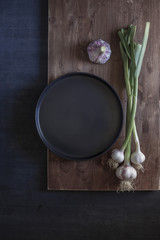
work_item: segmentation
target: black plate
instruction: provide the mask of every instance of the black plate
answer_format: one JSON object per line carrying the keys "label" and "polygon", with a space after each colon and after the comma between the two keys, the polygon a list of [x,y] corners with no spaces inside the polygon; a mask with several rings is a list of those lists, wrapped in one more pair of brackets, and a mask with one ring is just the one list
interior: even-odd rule
{"label": "black plate", "polygon": [[114,89],[104,80],[94,75],[86,73],[71,73],[62,76],[53,81],[50,85],[45,88],[41,95],[37,104],[35,116],[37,129],[41,138],[47,147],[52,151],[63,158],[75,160],[87,160],[98,156],[107,151],[117,139],[121,131],[123,119],[123,113],[120,100]]}

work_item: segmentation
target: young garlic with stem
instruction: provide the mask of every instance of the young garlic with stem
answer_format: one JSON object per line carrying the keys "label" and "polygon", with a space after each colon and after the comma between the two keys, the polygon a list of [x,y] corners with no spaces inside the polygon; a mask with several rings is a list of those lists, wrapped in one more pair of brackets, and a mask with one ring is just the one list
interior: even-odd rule
{"label": "young garlic with stem", "polygon": [[[122,46],[121,42],[120,45],[120,49],[123,62],[124,70],[124,74],[126,86],[127,97],[128,101],[128,108],[127,112],[131,112],[132,106],[132,92],[131,85],[129,80],[128,65],[128,61],[127,57],[124,52]],[[133,127],[133,133],[136,149],[136,150],[131,156],[131,162],[140,166],[136,166],[136,167],[139,171],[140,169],[143,170],[143,168],[141,164],[142,163],[144,162],[145,158],[144,154],[141,152],[140,148],[140,144],[136,128],[135,122],[134,120]],[[138,43],[135,52],[135,56],[133,52],[133,59],[135,59],[135,65],[137,65],[137,63],[141,48],[141,45],[139,44]]]}
{"label": "young garlic with stem", "polygon": [[[124,75],[126,87],[127,99],[127,103],[126,126],[126,137],[124,142],[120,150],[117,149],[113,150],[111,157],[112,157],[113,161],[120,163],[124,160],[124,164],[118,168],[117,167],[116,174],[117,177],[122,180],[119,187],[120,191],[127,190],[129,191],[133,189],[132,181],[137,177],[137,173],[135,168],[142,170],[143,168],[141,164],[144,162],[145,158],[144,154],[140,151],[140,144],[136,128],[135,121],[135,117],[137,104],[138,88],[138,79],[140,72],[144,55],[146,48],[148,39],[150,24],[148,21],[146,24],[144,36],[142,45],[134,42],[134,38],[136,30],[136,26],[130,25],[127,30],[122,28],[118,33],[121,41],[120,44],[120,48],[124,71]],[[136,148],[135,152],[131,154],[131,144],[132,132],[133,134]],[[131,162],[134,163],[135,169],[131,166]]]}

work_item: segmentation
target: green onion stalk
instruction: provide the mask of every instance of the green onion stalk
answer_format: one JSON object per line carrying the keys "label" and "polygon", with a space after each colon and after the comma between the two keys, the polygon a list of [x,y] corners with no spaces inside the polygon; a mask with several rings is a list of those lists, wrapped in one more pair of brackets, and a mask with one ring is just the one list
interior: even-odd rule
{"label": "green onion stalk", "polygon": [[[120,40],[120,48],[121,56],[123,64],[124,74],[126,88],[127,98],[126,126],[126,135],[125,139],[121,148],[113,150],[111,155],[112,159],[117,163],[122,163],[124,160],[124,164],[116,170],[116,176],[122,180],[124,176],[123,165],[126,174],[127,172],[127,167],[131,168],[128,172],[133,172],[130,170],[136,170],[131,166],[131,162],[135,164],[137,169],[143,169],[141,163],[143,163],[145,159],[144,155],[140,149],[140,144],[137,132],[135,121],[136,110],[137,106],[138,88],[138,80],[140,73],[145,52],[147,44],[149,33],[150,24],[151,23],[147,22],[145,28],[144,36],[142,45],[134,42],[134,38],[136,31],[136,26],[131,25],[126,29],[121,29],[118,33]],[[131,154],[131,147],[132,133],[134,138],[136,148],[135,152]],[[133,180],[137,175],[134,173],[134,177],[129,175],[126,177],[127,181]]]}

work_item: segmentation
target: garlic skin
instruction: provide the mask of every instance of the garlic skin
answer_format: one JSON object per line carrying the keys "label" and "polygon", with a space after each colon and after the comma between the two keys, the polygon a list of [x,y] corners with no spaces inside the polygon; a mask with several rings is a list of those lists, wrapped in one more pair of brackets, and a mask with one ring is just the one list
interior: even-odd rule
{"label": "garlic skin", "polygon": [[129,164],[123,164],[122,166],[118,167],[116,171],[116,175],[119,179],[129,181],[134,180],[137,176],[137,171]]}
{"label": "garlic skin", "polygon": [[106,63],[109,59],[111,55],[111,49],[109,44],[103,40],[99,39],[97,40],[92,42],[88,45],[87,50],[88,55],[91,62],[99,63],[102,64]]}
{"label": "garlic skin", "polygon": [[135,164],[142,164],[145,160],[145,155],[139,150],[135,151],[135,152],[131,154],[131,162]]}
{"label": "garlic skin", "polygon": [[115,149],[112,151],[111,158],[118,163],[122,163],[124,160],[124,152],[123,151],[118,149]]}

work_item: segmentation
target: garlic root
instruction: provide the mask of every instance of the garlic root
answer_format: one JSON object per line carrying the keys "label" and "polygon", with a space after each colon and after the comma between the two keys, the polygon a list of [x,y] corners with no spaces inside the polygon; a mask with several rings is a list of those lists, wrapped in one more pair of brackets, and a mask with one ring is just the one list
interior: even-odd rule
{"label": "garlic root", "polygon": [[143,172],[144,174],[144,168],[142,164],[136,164],[132,165],[135,166],[133,167],[139,171]]}
{"label": "garlic root", "polygon": [[111,158],[109,158],[107,162],[107,165],[112,169],[117,169],[119,165],[117,162],[116,162]]}
{"label": "garlic root", "polygon": [[117,192],[122,192],[126,191],[131,192],[129,191],[134,191],[134,186],[133,181],[122,180],[121,182],[120,180],[119,188],[118,186]]}

